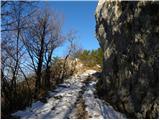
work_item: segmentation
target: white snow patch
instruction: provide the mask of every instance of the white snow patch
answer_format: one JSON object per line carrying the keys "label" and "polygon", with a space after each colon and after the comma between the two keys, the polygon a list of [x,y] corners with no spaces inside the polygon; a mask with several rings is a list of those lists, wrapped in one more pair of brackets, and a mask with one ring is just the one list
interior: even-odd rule
{"label": "white snow patch", "polygon": [[87,75],[85,76],[90,75],[96,73],[98,71],[92,70],[87,70],[81,75],[85,75],[83,76]]}
{"label": "white snow patch", "polygon": [[112,106],[111,108],[111,106],[106,104],[105,101],[98,99],[100,98],[95,98],[94,94],[95,88],[95,86],[96,82],[93,82],[89,83],[89,85],[87,89],[83,95],[83,98],[85,102],[86,108],[86,110],[88,113],[89,118],[100,119],[125,119],[126,117],[121,113],[114,110]]}

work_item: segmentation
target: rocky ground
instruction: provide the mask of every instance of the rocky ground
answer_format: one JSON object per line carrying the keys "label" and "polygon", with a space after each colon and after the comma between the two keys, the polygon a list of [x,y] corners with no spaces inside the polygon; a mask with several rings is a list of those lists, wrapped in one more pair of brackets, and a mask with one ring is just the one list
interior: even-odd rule
{"label": "rocky ground", "polygon": [[96,97],[95,92],[95,85],[97,81],[98,80],[88,80],[94,75],[95,75],[96,71],[92,70],[87,70],[87,71],[80,75],[76,75],[66,80],[63,84],[59,84],[53,91],[49,91],[49,94],[47,98],[45,98],[46,100],[39,101],[35,102],[30,106],[32,107],[28,107],[24,110],[13,113],[12,116],[16,116],[16,117],[25,119],[29,118],[42,119],[51,119],[56,118],[63,119],[80,119],[95,118],[100,119],[98,118],[103,118],[107,119],[112,118],[116,119],[119,118],[126,118],[123,114],[116,111],[109,104],[102,100]]}

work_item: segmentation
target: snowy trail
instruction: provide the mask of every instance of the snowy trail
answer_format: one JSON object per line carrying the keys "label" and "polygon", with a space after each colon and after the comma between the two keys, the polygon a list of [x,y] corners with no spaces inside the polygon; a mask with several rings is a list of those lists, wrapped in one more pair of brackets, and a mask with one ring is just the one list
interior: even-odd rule
{"label": "snowy trail", "polygon": [[96,82],[90,82],[88,86],[87,84],[87,89],[85,91],[83,95],[83,99],[85,100],[86,108],[87,113],[88,111],[89,118],[102,119],[124,119],[126,118],[125,115],[124,115],[121,113],[114,110],[114,108],[107,103],[105,101],[95,97],[94,93],[95,89]]}
{"label": "snowy trail", "polygon": [[[89,118],[98,118],[96,119],[102,118],[106,118],[104,119],[111,118],[115,118],[113,119],[120,118],[125,118],[125,116],[124,115],[120,113],[115,111],[111,106],[107,105],[104,101],[94,97],[95,86],[96,82],[94,81],[90,82],[86,85],[84,82],[89,75],[91,75],[97,71],[89,70],[84,73],[78,76],[73,76],[72,78],[68,79],[62,84],[58,85],[56,89],[53,91],[49,91],[49,96],[47,99],[47,103],[43,103],[39,101],[33,103],[31,107],[27,107],[26,109],[22,111],[18,111],[12,114],[13,116],[17,116],[24,119],[32,118],[33,119],[52,119],[57,118],[61,119],[65,118],[65,119],[69,118],[72,119],[77,118],[76,113],[75,107],[76,105],[76,101],[82,96],[85,106],[85,110],[87,113]],[[79,95],[82,94],[81,96]]]}

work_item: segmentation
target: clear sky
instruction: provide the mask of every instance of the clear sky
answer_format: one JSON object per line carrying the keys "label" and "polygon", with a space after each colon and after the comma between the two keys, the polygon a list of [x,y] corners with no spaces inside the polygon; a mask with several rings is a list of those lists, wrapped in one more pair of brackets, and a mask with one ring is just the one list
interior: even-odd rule
{"label": "clear sky", "polygon": [[[95,33],[95,15],[94,17],[96,7],[97,5],[97,1],[60,1],[61,2],[55,1],[49,1],[48,3],[47,1],[47,6],[53,10],[55,10],[61,13],[63,13],[64,17],[63,30],[64,33],[66,33],[73,29],[74,30],[78,33],[76,34],[77,38],[76,42],[77,41],[83,49],[87,49],[90,50],[94,49],[99,48],[99,44],[96,38]],[[61,56],[66,54],[66,45],[63,45],[65,46],[59,48],[55,51],[55,55]],[[42,4],[44,3],[43,1]]]}

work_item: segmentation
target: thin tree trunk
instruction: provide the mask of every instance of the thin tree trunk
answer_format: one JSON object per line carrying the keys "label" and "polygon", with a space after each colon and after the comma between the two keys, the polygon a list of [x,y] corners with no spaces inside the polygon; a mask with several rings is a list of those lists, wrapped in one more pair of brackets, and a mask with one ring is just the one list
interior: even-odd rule
{"label": "thin tree trunk", "polygon": [[41,85],[41,81],[42,75],[41,76],[42,67],[43,63],[42,65],[43,61],[44,47],[45,33],[45,28],[46,30],[45,25],[44,23],[43,32],[41,36],[42,40],[41,38],[41,49],[39,55],[39,60],[38,58],[39,63],[38,61],[38,66],[36,74],[37,75],[36,79],[35,88],[35,93],[34,97],[35,99],[39,97],[38,96],[40,92]]}
{"label": "thin tree trunk", "polygon": [[45,87],[46,91],[50,89],[51,88],[50,83],[50,73],[51,75],[50,67],[48,66],[45,72],[46,72],[45,75]]}

